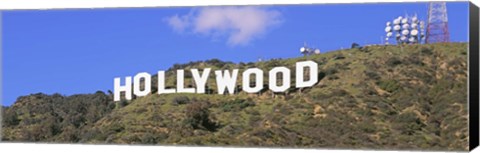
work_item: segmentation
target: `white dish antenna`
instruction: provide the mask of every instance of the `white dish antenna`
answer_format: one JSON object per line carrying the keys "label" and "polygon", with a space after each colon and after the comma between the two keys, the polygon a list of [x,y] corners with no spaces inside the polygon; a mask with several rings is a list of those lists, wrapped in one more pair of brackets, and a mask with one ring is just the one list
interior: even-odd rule
{"label": "white dish antenna", "polygon": [[404,36],[409,34],[410,33],[409,30],[403,30],[402,32],[402,36],[403,34]]}
{"label": "white dish antenna", "polygon": [[394,28],[395,31],[399,31],[401,28],[401,26],[399,25],[395,25]]}
{"label": "white dish antenna", "polygon": [[400,19],[395,19],[393,22],[394,25],[399,25],[400,23]]}
{"label": "white dish antenna", "polygon": [[402,37],[401,36],[401,34],[397,33],[396,36],[398,38]]}
{"label": "white dish antenna", "polygon": [[418,20],[419,19],[415,16],[413,17],[412,18],[412,22],[417,22]]}
{"label": "white dish antenna", "polygon": [[412,23],[411,27],[415,29],[418,28],[418,24],[416,23]]}
{"label": "white dish antenna", "polygon": [[402,24],[407,24],[408,23],[408,19],[407,18],[403,18],[401,21]]}
{"label": "white dish antenna", "polygon": [[409,40],[411,42],[415,42],[415,37],[410,37]]}
{"label": "white dish antenna", "polygon": [[320,50],[319,49],[315,49],[314,53],[316,54],[320,54]]}
{"label": "white dish antenna", "polygon": [[408,38],[406,36],[402,36],[401,35],[400,40],[404,41]]}
{"label": "white dish antenna", "polygon": [[300,50],[301,53],[303,53],[307,51],[307,49],[305,47],[301,47]]}
{"label": "white dish antenna", "polygon": [[409,27],[410,27],[408,23],[404,24],[402,26],[403,29],[409,29]]}
{"label": "white dish antenna", "polygon": [[387,34],[387,38],[392,36],[394,34],[392,32],[388,32]]}
{"label": "white dish antenna", "polygon": [[391,26],[391,22],[386,22],[386,26]]}
{"label": "white dish antenna", "polygon": [[414,29],[412,30],[411,30],[410,34],[413,36],[418,36],[418,32],[419,34],[418,30]]}
{"label": "white dish antenna", "polygon": [[392,28],[389,26],[385,28],[385,32],[391,32]]}

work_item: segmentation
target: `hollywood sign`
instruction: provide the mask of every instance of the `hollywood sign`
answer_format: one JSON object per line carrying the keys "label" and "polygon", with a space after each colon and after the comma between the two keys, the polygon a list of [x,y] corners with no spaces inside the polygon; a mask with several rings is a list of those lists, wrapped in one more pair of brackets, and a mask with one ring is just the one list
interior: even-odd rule
{"label": "hollywood sign", "polygon": [[[165,71],[158,71],[157,75],[158,77],[158,87],[157,94],[182,93],[196,93],[201,94],[205,93],[206,84],[210,74],[211,68],[205,68],[201,74],[198,69],[190,69],[191,73],[196,86],[195,88],[186,88],[184,84],[184,70],[181,69],[177,70],[176,77],[176,88],[165,88]],[[114,101],[120,101],[121,97],[121,92],[125,92],[125,99],[130,100],[132,99],[132,92],[138,97],[147,96],[151,91],[151,74],[144,72],[136,74],[133,78],[133,86],[132,83],[132,77],[130,76],[125,77],[125,84],[121,86],[121,78],[119,77],[114,78]],[[310,87],[317,83],[318,79],[318,63],[311,61],[296,62],[295,88],[299,88]],[[291,71],[286,67],[275,67],[269,71],[269,82],[268,86],[270,91],[277,92],[284,92],[291,87],[290,83]],[[247,68],[242,74],[242,90],[247,93],[255,93],[260,92],[263,88],[263,70],[256,68]],[[234,94],[234,88],[235,88],[239,71],[238,69],[233,69],[232,71],[226,70],[216,70],[215,72],[218,94],[224,94],[226,89],[230,94]],[[277,84],[277,74],[281,74],[283,79],[281,85]],[[309,68],[309,79],[305,81],[304,74],[307,68]],[[252,86],[249,82],[253,74],[256,83]],[[140,88],[142,81],[144,85],[143,89]]]}

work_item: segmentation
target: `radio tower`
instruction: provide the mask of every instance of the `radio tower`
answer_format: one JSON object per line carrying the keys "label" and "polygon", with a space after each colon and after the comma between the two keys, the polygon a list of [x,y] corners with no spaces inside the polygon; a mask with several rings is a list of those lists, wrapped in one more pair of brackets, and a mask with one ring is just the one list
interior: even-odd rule
{"label": "radio tower", "polygon": [[426,37],[426,43],[428,43],[449,42],[450,38],[450,36],[448,28],[448,21],[446,3],[444,2],[430,2],[428,9],[428,21]]}

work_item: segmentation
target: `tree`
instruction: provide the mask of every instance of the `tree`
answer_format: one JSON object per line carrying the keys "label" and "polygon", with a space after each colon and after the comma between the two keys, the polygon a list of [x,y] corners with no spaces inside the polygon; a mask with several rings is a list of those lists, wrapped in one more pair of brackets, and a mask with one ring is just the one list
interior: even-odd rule
{"label": "tree", "polygon": [[19,124],[20,120],[18,118],[18,114],[17,116],[16,112],[8,111],[5,109],[3,109],[2,112],[3,125],[1,125],[6,127],[11,126],[15,126]]}
{"label": "tree", "polygon": [[215,131],[218,127],[218,125],[214,122],[210,120],[210,114],[209,110],[210,104],[206,102],[193,102],[189,104],[188,104],[185,111],[186,112],[186,116],[185,123],[186,124],[194,129],[204,129],[210,131]]}

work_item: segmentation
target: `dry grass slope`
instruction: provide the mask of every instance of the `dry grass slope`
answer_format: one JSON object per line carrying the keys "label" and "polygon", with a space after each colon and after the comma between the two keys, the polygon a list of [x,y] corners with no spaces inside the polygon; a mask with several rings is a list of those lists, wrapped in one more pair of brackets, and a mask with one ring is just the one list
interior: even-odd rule
{"label": "dry grass slope", "polygon": [[[276,147],[382,149],[447,150],[460,150],[464,151],[468,149],[467,71],[467,43],[448,43],[441,44],[398,46],[371,46],[360,49],[347,49],[314,56],[286,59],[279,59],[255,63],[241,63],[237,64],[216,60],[202,61],[174,65],[167,73],[167,86],[175,86],[174,70],[209,67],[213,69],[227,69],[238,68],[242,70],[252,67],[268,70],[275,66],[286,66],[294,70],[295,61],[313,60],[319,63],[320,81],[313,87],[299,91],[293,88],[284,94],[272,93],[266,90],[260,94],[248,94],[240,92],[234,95],[202,94],[178,94],[160,95],[154,94],[128,101],[113,103],[111,94],[100,93],[69,96],[36,94],[20,97],[14,105],[3,108],[2,141],[58,142],[56,143],[94,143],[181,145]],[[216,91],[215,80],[212,75],[208,83],[210,91]],[[187,86],[191,85],[191,76],[187,75]]]}

